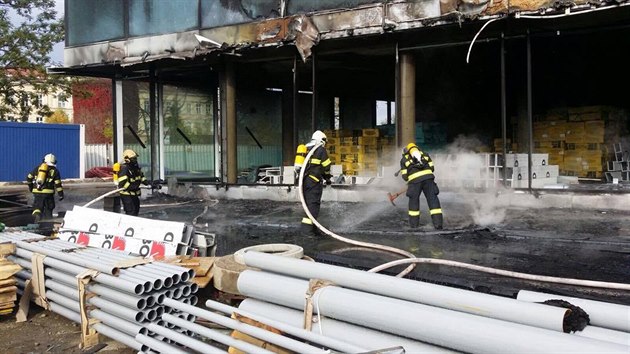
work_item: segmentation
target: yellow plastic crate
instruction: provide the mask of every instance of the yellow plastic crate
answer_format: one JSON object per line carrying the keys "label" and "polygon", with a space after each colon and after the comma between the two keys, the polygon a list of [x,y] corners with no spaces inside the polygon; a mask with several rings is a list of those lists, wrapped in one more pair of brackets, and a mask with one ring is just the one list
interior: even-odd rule
{"label": "yellow plastic crate", "polygon": [[377,129],[362,129],[362,136],[365,137],[378,137],[379,135],[379,130]]}

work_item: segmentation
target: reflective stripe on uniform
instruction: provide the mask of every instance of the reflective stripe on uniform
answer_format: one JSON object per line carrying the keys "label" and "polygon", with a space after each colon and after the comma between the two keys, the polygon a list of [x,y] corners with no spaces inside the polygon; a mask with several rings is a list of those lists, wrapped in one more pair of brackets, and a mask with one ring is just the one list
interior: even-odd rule
{"label": "reflective stripe on uniform", "polygon": [[124,175],[126,176],[122,176],[118,178],[119,183],[120,182],[124,181],[128,179],[128,176]]}
{"label": "reflective stripe on uniform", "polygon": [[431,167],[434,167],[434,163],[431,161],[431,163],[430,161],[428,165]]}
{"label": "reflective stripe on uniform", "polygon": [[304,224],[312,225],[313,223],[311,219],[306,217],[304,217],[301,222]]}
{"label": "reflective stripe on uniform", "polygon": [[32,213],[32,215],[39,214],[41,213],[40,209],[34,209]]}
{"label": "reflective stripe on uniform", "polygon": [[321,164],[321,160],[319,159],[311,158],[310,163],[313,164],[317,165]]}
{"label": "reflective stripe on uniform", "polygon": [[52,189],[45,189],[39,190],[37,189],[33,189],[32,193],[45,194],[54,194],[54,190]]}
{"label": "reflective stripe on uniform", "polygon": [[420,211],[415,211],[409,210],[408,212],[409,216],[418,216],[420,215]]}
{"label": "reflective stripe on uniform", "polygon": [[442,214],[442,210],[441,208],[437,208],[435,209],[431,209],[430,211],[430,215]]}
{"label": "reflective stripe on uniform", "polygon": [[416,178],[427,175],[432,174],[432,171],[430,170],[423,170],[412,174],[408,176],[408,181],[410,181]]}
{"label": "reflective stripe on uniform", "polygon": [[403,175],[406,174],[407,174],[407,169],[401,169],[400,171]]}
{"label": "reflective stripe on uniform", "polygon": [[316,177],[312,175],[309,175],[310,178],[317,182],[321,181]]}
{"label": "reflective stripe on uniform", "polygon": [[322,164],[323,167],[326,167],[332,163],[330,159],[326,159]]}

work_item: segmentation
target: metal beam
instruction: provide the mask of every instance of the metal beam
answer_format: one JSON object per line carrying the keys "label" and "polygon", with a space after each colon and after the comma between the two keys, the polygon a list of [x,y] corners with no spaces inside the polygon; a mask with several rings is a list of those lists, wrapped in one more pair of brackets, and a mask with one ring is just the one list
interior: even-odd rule
{"label": "metal beam", "polygon": [[533,123],[532,100],[532,76],[531,53],[531,38],[529,35],[529,29],[528,34],[526,39],[527,49],[526,57],[527,69],[527,104],[528,126],[528,188],[531,193],[532,187],[532,164],[533,142]]}
{"label": "metal beam", "polygon": [[500,57],[501,67],[501,110],[502,132],[502,147],[503,159],[502,163],[503,181],[503,186],[507,188],[507,167],[506,163],[507,147],[507,112],[506,95],[507,97],[506,88],[506,70],[505,55],[506,51],[505,46],[505,40],[503,32],[501,35]]}
{"label": "metal beam", "polygon": [[400,91],[400,104],[401,108],[398,122],[400,122],[400,135],[399,144],[403,145],[411,142],[415,142],[415,118],[416,112],[415,107],[416,85],[416,73],[415,58],[413,53],[400,53],[400,75],[399,79]]}

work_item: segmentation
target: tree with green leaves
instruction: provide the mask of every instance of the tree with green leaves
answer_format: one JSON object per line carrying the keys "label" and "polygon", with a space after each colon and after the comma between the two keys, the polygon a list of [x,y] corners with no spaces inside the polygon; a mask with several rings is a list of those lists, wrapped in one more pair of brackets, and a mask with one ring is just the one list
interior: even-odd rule
{"label": "tree with green leaves", "polygon": [[57,13],[55,9],[55,0],[0,0],[0,72],[0,116],[0,120],[26,121],[31,112],[35,112],[41,116],[48,116],[52,113],[49,107],[39,104],[39,100],[42,95],[55,94],[70,97],[70,81],[64,77],[46,75],[46,66],[51,64],[50,55],[53,49],[53,45],[64,40],[64,32],[63,19],[57,19]]}
{"label": "tree with green leaves", "polygon": [[45,121],[46,123],[65,124],[69,123],[69,118],[67,114],[62,110],[60,109],[56,109],[53,114],[46,118]]}

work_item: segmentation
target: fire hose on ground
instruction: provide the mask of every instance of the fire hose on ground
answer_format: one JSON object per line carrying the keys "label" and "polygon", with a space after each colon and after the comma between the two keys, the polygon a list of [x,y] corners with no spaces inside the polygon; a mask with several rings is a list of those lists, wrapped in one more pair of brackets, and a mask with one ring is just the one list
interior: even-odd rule
{"label": "fire hose on ground", "polygon": [[[363,247],[376,249],[401,255],[411,259],[416,259],[415,255],[407,251],[392,247],[373,243],[358,241],[343,237],[327,229],[316,220],[309,211],[304,198],[303,191],[303,186],[302,182],[306,168],[301,168],[298,179],[299,183],[298,192],[302,206],[307,216],[319,230],[331,237],[342,242]],[[415,267],[415,263],[410,264],[410,265],[397,275],[397,277],[403,277],[411,272]],[[304,160],[308,162],[313,154],[322,145],[321,143],[316,145],[310,150]],[[373,270],[369,271],[373,273]]]}
{"label": "fire hose on ground", "polygon": [[[537,275],[510,271],[449,260],[443,260],[428,258],[418,258],[411,253],[403,250],[388,246],[353,240],[337,235],[320,224],[312,215],[308,209],[303,196],[302,184],[305,168],[301,168],[299,176],[299,185],[298,192],[302,206],[308,217],[318,229],[327,235],[342,242],[354,245],[386,251],[406,256],[407,258],[386,263],[368,270],[368,272],[378,273],[383,270],[399,265],[410,264],[410,266],[404,269],[397,277],[403,277],[412,271],[417,263],[428,264],[435,264],[451,266],[477,271],[520,279],[569,285],[610,289],[626,290],[630,290],[630,284],[587,280]],[[305,156],[305,161],[308,161],[316,149],[323,145],[318,144]]]}

